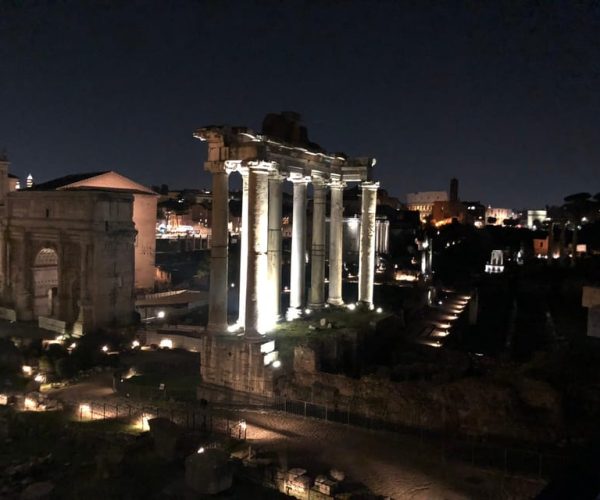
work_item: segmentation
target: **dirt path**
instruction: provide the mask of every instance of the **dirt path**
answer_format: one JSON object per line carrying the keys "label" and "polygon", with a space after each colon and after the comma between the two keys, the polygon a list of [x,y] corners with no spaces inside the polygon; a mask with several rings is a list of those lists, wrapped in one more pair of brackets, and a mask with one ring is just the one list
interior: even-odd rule
{"label": "dirt path", "polygon": [[[370,431],[334,423],[271,412],[245,410],[238,414],[248,422],[247,439],[257,447],[275,451],[280,458],[281,465],[306,468],[313,476],[333,468],[341,469],[353,480],[362,483],[375,493],[397,499],[432,500],[530,498],[543,488],[544,482],[524,479],[507,479],[498,474],[488,472],[456,462],[446,462],[442,459],[439,448],[411,436]],[[110,400],[121,398],[112,392],[112,374],[100,373],[75,385],[51,391],[54,396],[69,401]]]}

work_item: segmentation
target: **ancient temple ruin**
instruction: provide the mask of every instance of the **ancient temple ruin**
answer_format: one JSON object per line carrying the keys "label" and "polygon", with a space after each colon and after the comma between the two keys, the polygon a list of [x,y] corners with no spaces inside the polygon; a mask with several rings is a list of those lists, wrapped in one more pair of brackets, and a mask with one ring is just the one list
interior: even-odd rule
{"label": "ancient temple ruin", "polygon": [[[245,127],[209,126],[198,129],[193,136],[208,143],[208,158],[203,167],[212,174],[213,204],[211,266],[208,332],[221,333],[236,328],[243,329],[247,339],[258,338],[269,331],[281,316],[281,237],[282,184],[286,181],[293,183],[293,216],[290,297],[290,308],[285,312],[288,319],[299,317],[305,308],[320,309],[327,303],[338,306],[343,304],[342,289],[342,258],[343,188],[349,183],[359,183],[362,193],[358,300],[368,307],[372,307],[375,264],[375,223],[378,183],[371,179],[375,158],[348,158],[344,155],[326,153],[316,144],[309,142],[305,128],[299,125],[299,116],[294,113],[283,113],[279,115],[268,115],[263,124],[263,133],[259,134]],[[227,325],[228,207],[229,175],[236,172],[241,175],[243,184],[239,317],[237,325]],[[305,304],[305,267],[307,187],[310,182],[313,188],[313,211],[309,295]],[[328,258],[329,266],[329,296],[325,298],[326,230],[326,209],[327,189],[331,197]]]}

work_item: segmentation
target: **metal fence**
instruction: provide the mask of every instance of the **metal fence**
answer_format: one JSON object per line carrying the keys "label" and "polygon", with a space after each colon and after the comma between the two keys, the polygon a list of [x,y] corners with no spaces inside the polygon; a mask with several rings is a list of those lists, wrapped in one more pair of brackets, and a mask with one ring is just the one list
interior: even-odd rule
{"label": "metal fence", "polygon": [[440,430],[427,430],[418,419],[407,418],[409,425],[386,420],[384,416],[337,408],[302,400],[274,399],[270,403],[223,408],[203,407],[188,404],[185,408],[167,408],[135,402],[119,403],[100,401],[78,404],[77,417],[81,420],[124,419],[138,426],[140,430],[149,430],[148,422],[151,418],[160,417],[166,418],[186,429],[223,435],[242,440],[246,440],[247,424],[239,413],[254,409],[275,411],[306,418],[311,418],[376,431],[380,431],[417,438],[417,442],[426,447],[443,461],[456,460],[478,467],[502,471],[507,474],[544,478],[553,477],[563,469],[572,457],[535,449],[527,450],[472,438],[466,438]]}
{"label": "metal fence", "polygon": [[546,478],[554,476],[562,470],[572,457],[565,455],[561,455],[540,450],[529,450],[487,442],[479,439],[461,437],[447,433],[443,430],[430,430],[423,427],[418,417],[407,419],[411,425],[390,421],[373,414],[354,412],[349,408],[345,409],[332,408],[312,402],[297,400],[277,399],[265,408],[307,418],[313,418],[357,427],[369,430],[388,432],[415,437],[421,442],[435,449],[442,460],[458,460],[479,467],[500,470],[508,474]]}
{"label": "metal fence", "polygon": [[208,434],[219,434],[242,440],[246,440],[246,421],[235,417],[233,414],[221,412],[214,414],[211,410],[194,408],[182,409],[165,408],[140,404],[120,403],[101,401],[80,402],[74,409],[76,417],[79,421],[108,420],[118,420],[128,422],[136,426],[142,431],[149,431],[149,421],[153,418],[165,418],[187,430],[204,432]]}

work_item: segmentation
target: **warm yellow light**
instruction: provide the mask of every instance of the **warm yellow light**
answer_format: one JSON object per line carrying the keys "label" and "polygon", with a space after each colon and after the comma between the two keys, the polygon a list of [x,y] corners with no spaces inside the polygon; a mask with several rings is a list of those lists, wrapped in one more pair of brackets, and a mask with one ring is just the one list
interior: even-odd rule
{"label": "warm yellow light", "polygon": [[37,407],[37,402],[31,398],[27,397],[26,397],[24,401],[24,406],[25,410],[35,410]]}
{"label": "warm yellow light", "polygon": [[140,346],[140,342],[138,340],[134,340],[133,342],[132,340],[132,348],[136,348]]}
{"label": "warm yellow light", "polygon": [[28,365],[23,365],[22,368],[23,373],[26,375],[31,375],[32,373],[32,367]]}
{"label": "warm yellow light", "polygon": [[80,418],[92,418],[92,414],[91,407],[89,404],[80,404],[79,406],[79,410]]}
{"label": "warm yellow light", "polygon": [[34,377],[35,382],[42,383],[46,381],[46,376],[40,373]]}
{"label": "warm yellow light", "polygon": [[161,339],[159,346],[162,348],[172,349],[173,347],[173,342],[172,340],[168,338],[163,338],[165,339]]}
{"label": "warm yellow light", "polygon": [[153,417],[151,416],[143,414],[138,423],[138,425],[141,429],[143,431],[147,429],[149,430],[149,420]]}

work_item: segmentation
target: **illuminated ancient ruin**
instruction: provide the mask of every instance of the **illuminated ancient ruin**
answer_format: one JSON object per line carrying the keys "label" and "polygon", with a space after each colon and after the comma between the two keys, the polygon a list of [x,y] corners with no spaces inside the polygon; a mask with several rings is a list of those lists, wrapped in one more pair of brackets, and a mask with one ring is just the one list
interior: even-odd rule
{"label": "illuminated ancient ruin", "polygon": [[[204,165],[206,170],[212,173],[213,206],[210,290],[208,331],[218,333],[237,328],[244,330],[246,338],[255,338],[269,331],[282,315],[280,299],[281,289],[281,226],[282,182],[287,181],[293,183],[293,219],[291,265],[290,306],[286,313],[288,319],[299,317],[305,308],[319,309],[327,304],[342,305],[342,258],[343,188],[350,182],[360,183],[362,194],[358,301],[372,307],[375,260],[375,221],[378,183],[372,180],[373,158],[347,158],[340,154],[324,153],[319,146],[308,141],[305,128],[298,126],[298,116],[292,113],[268,115],[263,125],[264,135],[243,127],[209,126],[197,130],[193,136],[208,143],[208,158]],[[230,326],[227,322],[228,196],[230,174],[236,172],[242,176],[243,186],[239,314],[238,325]],[[305,302],[305,269],[307,186],[313,184],[313,211],[309,294]],[[329,248],[329,291],[325,298],[326,226],[326,207],[327,189],[331,196]]]}

